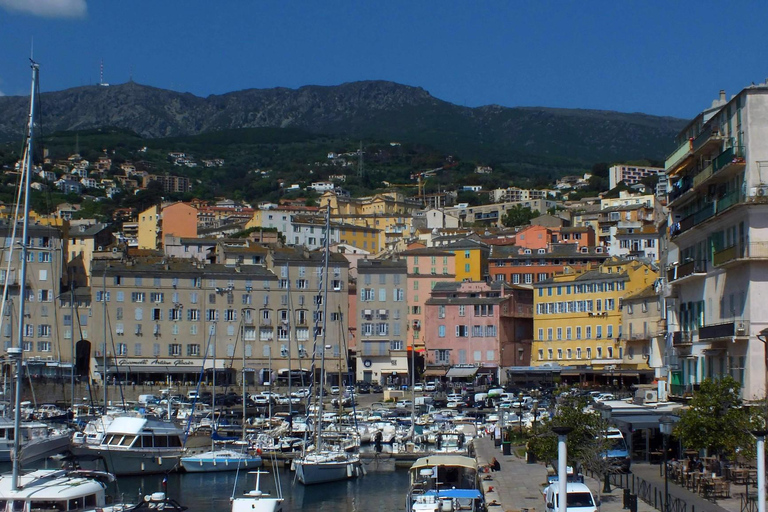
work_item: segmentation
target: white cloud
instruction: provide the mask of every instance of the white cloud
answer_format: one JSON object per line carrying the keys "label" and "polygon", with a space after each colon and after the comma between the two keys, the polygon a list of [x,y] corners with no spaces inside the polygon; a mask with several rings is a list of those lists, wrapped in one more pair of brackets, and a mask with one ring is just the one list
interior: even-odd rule
{"label": "white cloud", "polygon": [[86,0],[0,0],[0,6],[11,11],[16,11],[38,16],[54,18],[78,18],[85,17],[87,10]]}

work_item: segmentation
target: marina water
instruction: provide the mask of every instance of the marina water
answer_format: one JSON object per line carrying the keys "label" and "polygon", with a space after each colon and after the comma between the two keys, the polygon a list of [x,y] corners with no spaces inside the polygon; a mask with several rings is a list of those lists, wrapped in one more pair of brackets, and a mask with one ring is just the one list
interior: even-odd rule
{"label": "marina water", "polygon": [[[363,460],[366,475],[355,479],[312,486],[305,486],[294,480],[294,473],[285,468],[279,469],[285,502],[283,511],[356,512],[384,511],[389,512],[404,510],[408,485],[408,469],[396,468],[392,459],[372,460]],[[189,508],[189,512],[226,512],[230,510],[230,498],[236,485],[235,496],[254,488],[255,476],[242,471],[238,476],[235,471],[214,473],[174,473],[167,476],[167,494]],[[163,475],[147,475],[143,476],[121,476],[115,484],[110,485],[109,493],[119,500],[121,494],[126,502],[136,502],[140,491],[143,495],[162,490]],[[273,477],[272,473],[261,475],[261,489],[272,494],[275,489]],[[39,463],[39,467],[55,468],[56,464],[48,461],[47,465],[43,462]],[[0,464],[0,469],[4,469],[7,464]],[[268,467],[263,469],[273,471]]]}

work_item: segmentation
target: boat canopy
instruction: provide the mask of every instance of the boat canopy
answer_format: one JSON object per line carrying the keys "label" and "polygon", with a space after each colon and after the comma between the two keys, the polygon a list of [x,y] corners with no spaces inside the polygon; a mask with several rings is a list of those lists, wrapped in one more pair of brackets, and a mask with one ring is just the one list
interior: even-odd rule
{"label": "boat canopy", "polygon": [[433,468],[437,466],[443,467],[446,466],[453,466],[477,469],[477,464],[475,459],[469,457],[457,455],[436,455],[434,456],[424,457],[417,459],[411,467],[411,470],[417,470],[423,468]]}

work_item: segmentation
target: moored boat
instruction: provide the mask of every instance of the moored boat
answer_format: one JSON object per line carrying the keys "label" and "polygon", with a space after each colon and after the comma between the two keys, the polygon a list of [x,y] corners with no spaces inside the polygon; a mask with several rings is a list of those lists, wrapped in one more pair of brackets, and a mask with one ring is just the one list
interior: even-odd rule
{"label": "moored boat", "polygon": [[473,458],[457,455],[435,455],[417,459],[409,470],[409,488],[406,504],[406,510],[410,512],[418,512],[456,511],[460,510],[479,511],[484,509],[483,496],[479,487],[477,462]]}

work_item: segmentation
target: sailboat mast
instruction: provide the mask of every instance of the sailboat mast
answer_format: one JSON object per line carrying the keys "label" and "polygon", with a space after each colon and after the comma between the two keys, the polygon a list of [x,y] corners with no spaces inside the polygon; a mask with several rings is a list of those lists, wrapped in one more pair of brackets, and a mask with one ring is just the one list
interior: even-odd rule
{"label": "sailboat mast", "polygon": [[106,274],[108,266],[105,262],[103,277],[102,289],[103,317],[103,330],[104,348],[102,356],[103,356],[103,383],[104,387],[103,394],[104,406],[103,413],[107,413],[108,394],[107,355],[107,320],[106,287]]}
{"label": "sailboat mast", "polygon": [[327,322],[328,275],[330,244],[330,201],[327,206],[325,232],[323,270],[321,275],[323,289],[322,302],[322,334],[321,357],[321,377],[318,410],[318,415],[315,427],[316,433],[316,449],[320,452],[321,444],[321,438],[320,433],[323,414],[323,398],[326,375],[325,364],[325,354],[327,334],[326,330]]}
{"label": "sailboat mast", "polygon": [[27,139],[24,162],[24,211],[21,250],[22,259],[20,273],[19,312],[18,323],[18,343],[16,357],[16,383],[14,421],[14,430],[15,428],[12,477],[12,491],[18,490],[20,471],[21,410],[19,405],[22,389],[23,366],[22,362],[25,328],[25,306],[27,289],[26,284],[27,259],[28,255],[28,218],[30,206],[30,177],[32,170],[33,131],[35,107],[35,96],[38,80],[39,65],[35,61],[31,61],[32,74]]}

